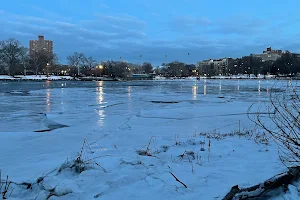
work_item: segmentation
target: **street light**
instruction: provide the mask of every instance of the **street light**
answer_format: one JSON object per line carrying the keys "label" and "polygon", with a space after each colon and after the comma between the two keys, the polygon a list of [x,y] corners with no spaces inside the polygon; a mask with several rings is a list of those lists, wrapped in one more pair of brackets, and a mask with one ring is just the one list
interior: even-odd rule
{"label": "street light", "polygon": [[76,73],[78,73],[77,75],[79,78],[80,71],[79,64],[81,57],[82,56],[79,56],[77,62],[76,63],[78,72]]}
{"label": "street light", "polygon": [[167,57],[168,57],[166,53],[165,58],[165,62],[167,66]]}
{"label": "street light", "polygon": [[48,69],[50,65],[48,62],[46,65],[47,77],[49,76],[48,73]]}
{"label": "street light", "polygon": [[99,64],[101,65],[96,66],[97,69],[100,69],[100,76],[101,78],[101,74],[103,67],[104,69],[103,65]]}

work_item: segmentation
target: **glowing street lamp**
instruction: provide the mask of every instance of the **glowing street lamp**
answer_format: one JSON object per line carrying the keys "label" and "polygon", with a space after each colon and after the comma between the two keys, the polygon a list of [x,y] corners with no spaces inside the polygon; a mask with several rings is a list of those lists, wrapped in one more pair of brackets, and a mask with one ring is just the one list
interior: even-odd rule
{"label": "glowing street lamp", "polygon": [[67,71],[68,70],[61,70],[61,74],[66,75]]}
{"label": "glowing street lamp", "polygon": [[101,78],[101,74],[103,67],[104,69],[104,66],[100,64],[101,65],[96,66],[96,69],[100,69],[100,76]]}
{"label": "glowing street lamp", "polygon": [[46,65],[47,74],[47,78],[49,76],[48,73],[50,65],[48,62]]}

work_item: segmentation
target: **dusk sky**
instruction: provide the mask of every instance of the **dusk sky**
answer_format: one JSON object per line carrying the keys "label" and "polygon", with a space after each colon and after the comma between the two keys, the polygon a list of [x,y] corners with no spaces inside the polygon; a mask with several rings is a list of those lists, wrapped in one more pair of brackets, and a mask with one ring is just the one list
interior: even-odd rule
{"label": "dusk sky", "polygon": [[66,63],[66,56],[76,51],[93,57],[99,61],[111,59],[118,60],[122,57],[126,61],[139,63],[142,54],[142,61],[149,61],[156,65],[175,60],[192,63],[205,59],[225,57],[238,57],[252,53],[260,53],[267,47],[271,46],[275,49],[289,50],[293,52],[300,52],[300,19],[299,12],[300,0],[287,0],[283,1],[273,0],[254,0],[248,1],[236,0],[147,0],[20,0],[10,0],[1,2],[0,13],[0,23],[1,29],[0,40],[7,39],[12,37],[21,41],[27,47],[30,39],[36,39],[38,35],[43,35],[54,42],[54,50],[62,63]]}

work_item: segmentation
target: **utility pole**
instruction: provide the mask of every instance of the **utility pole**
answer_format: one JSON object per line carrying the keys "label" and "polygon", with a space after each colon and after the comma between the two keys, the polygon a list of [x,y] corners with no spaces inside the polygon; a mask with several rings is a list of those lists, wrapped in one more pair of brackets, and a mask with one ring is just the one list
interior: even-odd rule
{"label": "utility pole", "polygon": [[165,56],[165,63],[167,67],[167,53]]}
{"label": "utility pole", "polygon": [[142,71],[142,55],[140,55],[140,75]]}
{"label": "utility pole", "polygon": [[78,73],[77,75],[79,78],[80,71],[79,64],[81,57],[82,56],[79,56],[77,62],[76,63],[78,72],[76,73]]}

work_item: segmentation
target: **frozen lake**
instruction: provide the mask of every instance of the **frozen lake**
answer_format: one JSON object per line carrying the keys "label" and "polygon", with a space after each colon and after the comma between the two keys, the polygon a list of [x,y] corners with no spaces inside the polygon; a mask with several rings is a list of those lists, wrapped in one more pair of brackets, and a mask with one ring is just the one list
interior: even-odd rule
{"label": "frozen lake", "polygon": [[[219,199],[227,193],[233,185],[240,184],[246,187],[259,183],[286,169],[278,158],[276,145],[270,145],[267,151],[261,151],[266,145],[256,143],[250,138],[229,137],[221,140],[213,139],[211,152],[199,151],[201,142],[204,138],[198,133],[231,133],[238,130],[243,131],[252,130],[254,125],[247,117],[248,107],[254,103],[267,101],[271,91],[280,92],[280,87],[288,81],[276,81],[278,88],[273,88],[275,81],[269,80],[201,80],[199,81],[172,81],[90,82],[55,81],[49,82],[0,82],[0,169],[14,181],[19,182],[27,181],[33,182],[39,177],[51,172],[42,183],[44,187],[28,192],[16,187],[12,194],[17,199],[34,199],[38,196],[42,199],[48,188],[59,186],[63,193],[62,197],[52,197],[48,199],[91,199],[95,198],[108,199],[185,199]],[[63,173],[55,171],[67,160],[73,160],[78,154],[85,138],[89,141],[92,156],[105,170],[88,170],[76,175],[68,171]],[[188,150],[200,156],[201,165],[197,161],[182,160],[177,157]],[[152,152],[156,152],[155,156],[140,156],[136,152],[148,145]],[[34,132],[47,129],[51,123],[59,123],[69,126],[46,132]],[[173,173],[188,185],[187,189],[178,184],[169,172]]]}
{"label": "frozen lake", "polygon": [[[55,118],[64,118],[64,123],[74,125],[87,119],[86,125],[91,125],[100,128],[109,127],[112,116],[128,116],[135,115],[142,111],[158,111],[157,116],[165,109],[175,109],[169,113],[169,118],[176,118],[177,114],[176,109],[189,107],[192,111],[194,107],[198,112],[186,114],[182,113],[180,116],[184,118],[192,118],[193,115],[200,116],[202,111],[199,108],[207,106],[213,103],[219,106],[229,107],[225,102],[246,102],[250,103],[262,100],[268,96],[270,89],[274,83],[273,81],[261,80],[246,81],[238,80],[202,80],[197,82],[191,81],[180,81],[158,82],[147,81],[125,82],[76,82],[68,81],[60,82],[56,81],[48,82],[0,82],[0,120],[1,118],[0,128],[1,132],[32,131],[40,128],[41,113],[46,113],[51,115],[55,115]],[[176,101],[181,102],[177,105],[156,104],[151,101],[160,101]],[[212,109],[211,116],[216,111]],[[246,113],[247,106],[244,110]]]}

